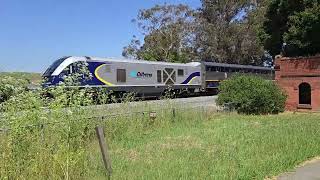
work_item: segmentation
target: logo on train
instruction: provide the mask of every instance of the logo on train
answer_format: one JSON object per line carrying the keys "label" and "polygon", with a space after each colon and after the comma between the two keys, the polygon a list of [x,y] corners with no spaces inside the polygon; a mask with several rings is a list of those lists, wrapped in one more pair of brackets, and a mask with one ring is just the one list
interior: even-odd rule
{"label": "logo on train", "polygon": [[151,73],[141,72],[131,71],[130,73],[130,77],[137,78],[151,78],[152,76],[152,74]]}

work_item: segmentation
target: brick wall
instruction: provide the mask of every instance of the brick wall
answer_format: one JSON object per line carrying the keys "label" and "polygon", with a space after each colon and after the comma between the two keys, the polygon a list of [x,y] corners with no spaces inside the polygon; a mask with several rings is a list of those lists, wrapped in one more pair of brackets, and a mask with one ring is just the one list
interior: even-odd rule
{"label": "brick wall", "polygon": [[[320,56],[316,57],[298,58],[276,57],[275,64],[276,75],[275,79],[277,83],[280,87],[286,91],[288,98],[286,104],[286,109],[291,111],[296,110],[305,110],[320,111]],[[299,105],[299,85],[302,83],[306,83],[310,84],[311,88],[311,106]]]}

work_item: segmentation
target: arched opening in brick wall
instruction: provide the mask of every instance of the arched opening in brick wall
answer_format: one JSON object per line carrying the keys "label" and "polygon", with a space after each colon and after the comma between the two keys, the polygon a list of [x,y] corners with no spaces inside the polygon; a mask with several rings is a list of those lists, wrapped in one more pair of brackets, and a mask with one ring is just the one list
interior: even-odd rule
{"label": "arched opening in brick wall", "polygon": [[311,105],[311,88],[310,84],[306,83],[301,83],[299,86],[299,104],[307,105]]}

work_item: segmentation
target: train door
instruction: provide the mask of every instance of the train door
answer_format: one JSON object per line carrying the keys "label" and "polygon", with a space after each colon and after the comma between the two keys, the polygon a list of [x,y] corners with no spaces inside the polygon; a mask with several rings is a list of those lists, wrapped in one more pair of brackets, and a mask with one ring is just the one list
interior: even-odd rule
{"label": "train door", "polygon": [[172,68],[165,68],[163,71],[163,83],[167,85],[171,85],[175,84],[176,80],[176,71]]}

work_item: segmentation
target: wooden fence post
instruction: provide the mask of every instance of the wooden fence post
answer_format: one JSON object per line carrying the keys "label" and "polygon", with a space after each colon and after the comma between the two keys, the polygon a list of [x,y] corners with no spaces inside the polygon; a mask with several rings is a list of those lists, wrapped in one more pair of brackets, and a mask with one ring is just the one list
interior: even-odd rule
{"label": "wooden fence post", "polygon": [[106,140],[104,134],[104,129],[101,127],[97,126],[96,128],[96,132],[99,142],[101,152],[104,165],[108,173],[107,172],[109,180],[110,179],[112,172],[111,161],[107,144],[106,145]]}

